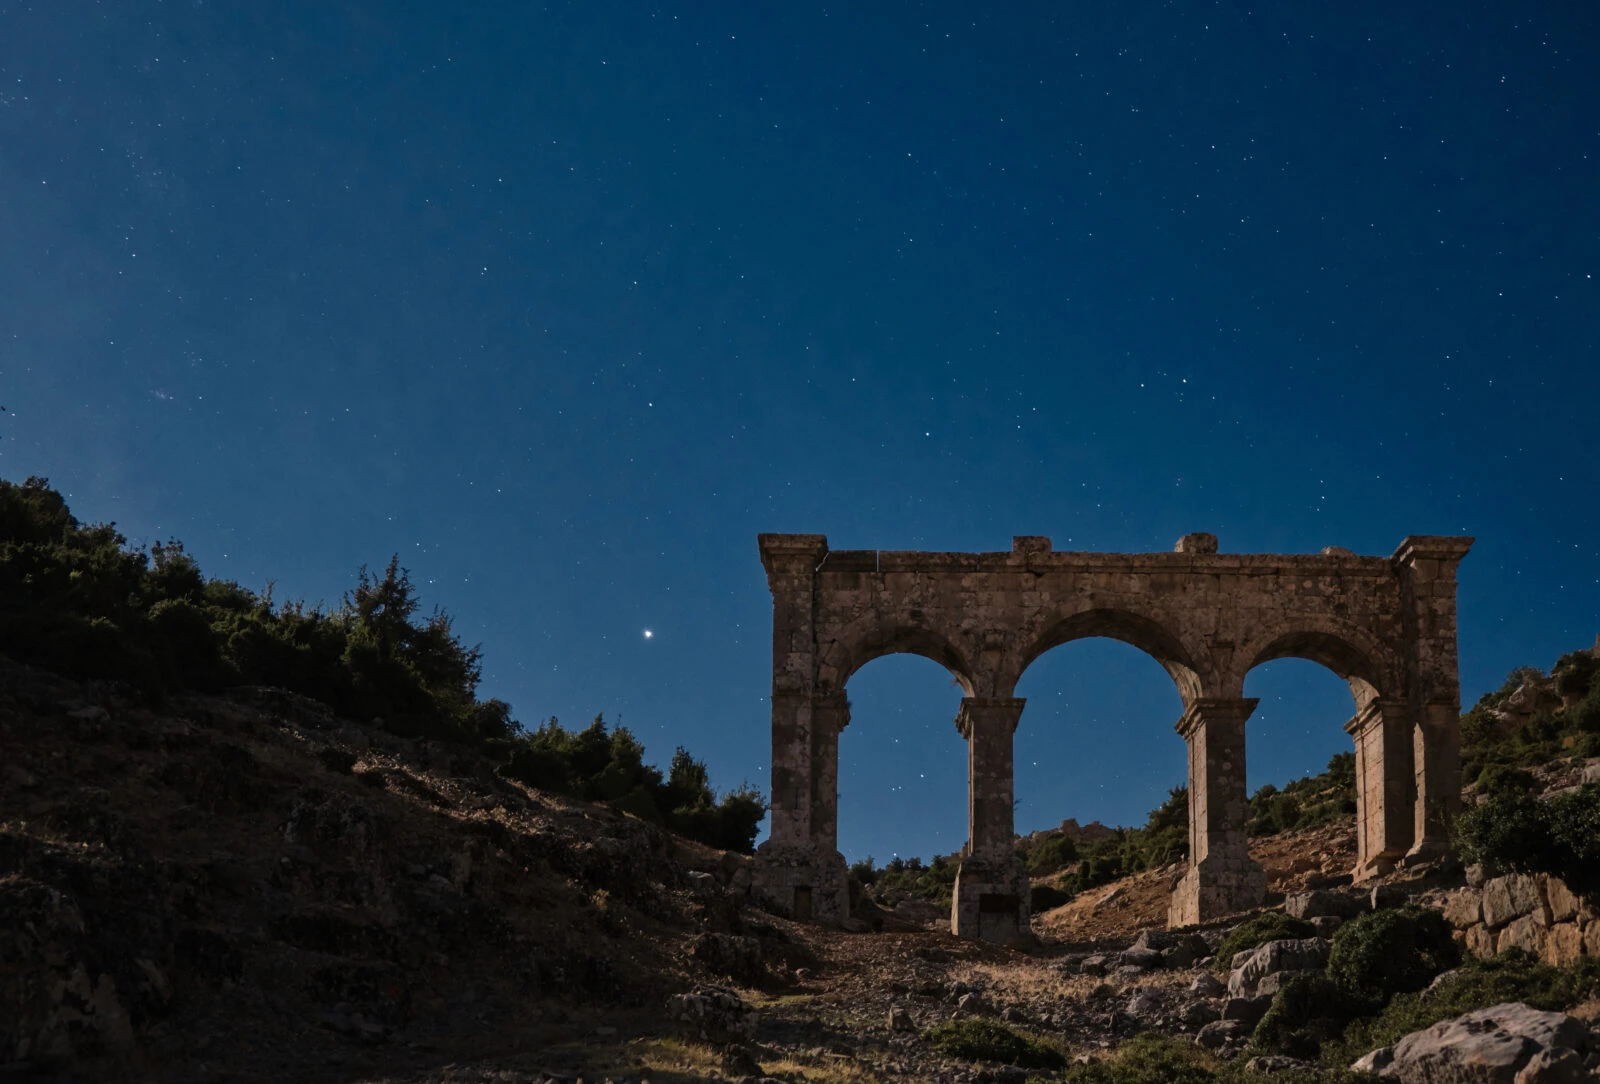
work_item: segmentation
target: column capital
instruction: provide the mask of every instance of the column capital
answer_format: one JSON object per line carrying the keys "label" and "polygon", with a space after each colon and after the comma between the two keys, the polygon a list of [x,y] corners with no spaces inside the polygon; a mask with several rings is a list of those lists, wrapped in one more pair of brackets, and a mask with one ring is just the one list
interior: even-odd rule
{"label": "column capital", "polygon": [[1235,723],[1242,727],[1259,702],[1259,698],[1236,698],[1202,697],[1191,700],[1174,728],[1187,741],[1200,726],[1213,723],[1222,724]]}
{"label": "column capital", "polygon": [[757,535],[762,562],[768,573],[769,577],[780,571],[809,573],[815,570],[828,551],[827,536],[819,534],[783,534],[763,533]]}
{"label": "column capital", "polygon": [[1007,697],[963,697],[954,725],[964,738],[971,739],[977,727],[998,724],[1004,726],[1007,737],[1014,733],[1026,702],[1025,698]]}
{"label": "column capital", "polygon": [[1469,536],[1412,535],[1405,538],[1390,559],[1399,567],[1413,567],[1420,561],[1431,561],[1458,562],[1469,551],[1475,540]]}
{"label": "column capital", "polygon": [[1408,713],[1409,703],[1399,699],[1378,698],[1371,701],[1344,725],[1343,729],[1354,737],[1359,735],[1382,720],[1404,717]]}

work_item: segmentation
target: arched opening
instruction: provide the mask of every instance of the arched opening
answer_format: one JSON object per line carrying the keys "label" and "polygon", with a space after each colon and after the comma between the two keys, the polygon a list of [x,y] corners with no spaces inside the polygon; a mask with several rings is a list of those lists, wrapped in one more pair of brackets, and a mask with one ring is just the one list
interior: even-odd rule
{"label": "arched opening", "polygon": [[[1144,829],[1173,796],[1186,783],[1187,747],[1173,726],[1183,712],[1183,699],[1170,674],[1145,651],[1114,639],[1092,636],[1050,648],[1029,666],[1017,686],[1017,695],[1027,699],[1014,740],[1016,826],[1033,886],[1036,933],[1072,938],[1076,919],[1048,917],[1050,911],[1123,875],[1180,861],[1187,852],[1186,799],[1181,793],[1171,825],[1147,835],[1125,836],[1116,829]],[[1154,926],[1166,921],[1165,895],[1158,910],[1145,917]]]}
{"label": "arched opening", "polygon": [[960,680],[938,663],[918,655],[897,653],[876,658],[851,675],[846,688],[850,703],[850,723],[839,738],[839,772],[838,847],[851,865],[871,858],[880,869],[897,857],[929,862],[936,856],[959,852],[967,838],[966,743],[954,725],[964,692]]}

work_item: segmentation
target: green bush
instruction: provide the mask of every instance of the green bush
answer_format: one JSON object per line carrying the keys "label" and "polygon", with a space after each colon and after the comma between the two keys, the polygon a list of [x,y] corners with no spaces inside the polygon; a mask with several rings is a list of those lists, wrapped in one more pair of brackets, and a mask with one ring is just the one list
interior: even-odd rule
{"label": "green bush", "polygon": [[1072,839],[1063,833],[1049,836],[1024,853],[1024,860],[1026,867],[1031,874],[1042,875],[1053,873],[1076,861],[1078,857],[1077,849]]}
{"label": "green bush", "polygon": [[937,855],[926,865],[917,857],[906,859],[896,856],[885,867],[875,868],[871,857],[856,863],[850,870],[861,884],[872,886],[875,895],[881,899],[893,895],[900,895],[926,899],[939,904],[948,904],[951,899],[954,882],[959,869],[959,862]]}
{"label": "green bush", "polygon": [[1233,929],[1224,939],[1215,953],[1214,966],[1223,973],[1229,970],[1235,955],[1274,940],[1301,939],[1315,936],[1315,927],[1309,922],[1289,916],[1283,912],[1271,911],[1254,916]]}
{"label": "green bush", "polygon": [[377,722],[399,735],[465,744],[509,760],[502,773],[547,789],[607,801],[716,846],[748,851],[767,808],[759,792],[745,785],[716,800],[701,766],[680,749],[668,779],[642,763],[642,748],[625,729],[609,734],[602,722],[573,737],[555,725],[525,734],[504,701],[478,699],[482,652],[461,642],[443,610],[423,616],[413,583],[394,555],[380,575],[360,567],[355,586],[331,612],[294,602],[274,606],[271,585],[260,595],[228,580],[207,580],[177,540],[132,550],[112,525],[82,525],[71,515],[63,498],[39,477],[18,485],[0,479],[0,653],[71,676],[124,681],[154,700],[181,689],[215,691],[238,685],[274,685],[326,703],[342,715]]}
{"label": "green bush", "polygon": [[1483,864],[1490,872],[1512,871],[1551,874],[1561,878],[1574,892],[1591,897],[1600,892],[1600,784],[1588,784],[1573,792],[1559,794],[1546,801],[1513,792],[1498,792],[1457,818],[1454,829],[1457,850],[1465,862]]}
{"label": "green bush", "polygon": [[1471,959],[1427,991],[1426,997],[1418,993],[1399,993],[1376,1015],[1354,1021],[1340,1039],[1324,1045],[1321,1060],[1326,1066],[1345,1066],[1372,1049],[1393,1045],[1402,1036],[1473,1010],[1516,1000],[1545,1011],[1564,1011],[1600,994],[1600,958],[1583,958],[1573,967],[1560,969],[1539,963],[1525,953],[1514,951],[1489,960]]}
{"label": "green bush", "polygon": [[568,731],[553,718],[509,741],[510,754],[498,774],[534,787],[586,800],[608,802],[617,808],[711,846],[749,853],[767,806],[759,791],[746,784],[723,795],[720,801],[711,789],[706,766],[680,747],[675,751],[667,775],[643,762],[643,747],[626,727],[609,728],[602,717],[596,717],[589,727],[577,732]]}
{"label": "green bush", "polygon": [[929,1029],[924,1034],[924,1039],[946,1055],[970,1061],[990,1061],[1019,1066],[1023,1068],[1059,1069],[1067,1063],[1061,1051],[994,1021],[968,1018],[946,1022]]}
{"label": "green bush", "polygon": [[1439,912],[1413,906],[1365,913],[1342,925],[1334,936],[1326,975],[1351,997],[1382,1005],[1396,994],[1424,989],[1436,975],[1460,963],[1460,952],[1449,926]]}
{"label": "green bush", "polygon": [[1109,1059],[1071,1067],[1062,1079],[1070,1084],[1210,1084],[1222,1078],[1211,1066],[1217,1064],[1190,1040],[1186,1042],[1153,1035],[1141,1035],[1122,1044]]}
{"label": "green bush", "polygon": [[1317,1058],[1324,1043],[1337,1039],[1342,1033],[1347,1023],[1362,1011],[1363,1002],[1350,996],[1344,988],[1324,974],[1297,975],[1280,989],[1252,1036],[1252,1042],[1259,1050],[1310,1060]]}
{"label": "green bush", "polygon": [[1505,793],[1520,794],[1530,794],[1535,786],[1535,780],[1532,774],[1525,769],[1506,764],[1495,763],[1485,766],[1476,778],[1476,785],[1480,794],[1485,796]]}
{"label": "green bush", "polygon": [[1270,784],[1262,786],[1249,800],[1247,832],[1253,836],[1272,835],[1283,831],[1314,827],[1355,813],[1355,767],[1353,753],[1340,753],[1332,757],[1323,773],[1292,781],[1281,790]]}

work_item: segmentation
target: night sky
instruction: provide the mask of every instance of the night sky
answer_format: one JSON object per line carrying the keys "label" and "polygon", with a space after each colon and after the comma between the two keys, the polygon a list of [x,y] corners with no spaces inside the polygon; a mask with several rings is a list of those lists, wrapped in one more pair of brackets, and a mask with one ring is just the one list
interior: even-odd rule
{"label": "night sky", "polygon": [[[393,551],[486,659],[483,693],[511,700],[521,721],[621,721],[662,764],[681,743],[709,763],[714,784],[767,783],[771,603],[755,545],[758,531],[824,532],[836,548],[1008,550],[1012,534],[1049,534],[1058,550],[1165,551],[1186,531],[1214,531],[1225,552],[1391,551],[1411,532],[1476,535],[1460,575],[1462,694],[1468,704],[1520,664],[1546,665],[1600,633],[1600,365],[1600,8],[1592,4],[1090,5],[751,5],[107,2],[0,3],[0,403],[0,476],[47,475],[85,521],[113,520],[138,544],[177,536],[210,575],[329,605]],[[1017,749],[1019,830],[1081,818],[1136,824],[1184,777],[1177,691],[1154,661],[1122,643],[1088,639],[1052,651],[1025,675]],[[849,858],[951,852],[965,839],[965,749],[952,724],[960,692],[935,662],[899,655],[868,664],[850,684],[854,720],[841,741],[841,848]],[[1283,659],[1251,674],[1250,785],[1285,782],[1348,748],[1349,690],[1317,664]]]}

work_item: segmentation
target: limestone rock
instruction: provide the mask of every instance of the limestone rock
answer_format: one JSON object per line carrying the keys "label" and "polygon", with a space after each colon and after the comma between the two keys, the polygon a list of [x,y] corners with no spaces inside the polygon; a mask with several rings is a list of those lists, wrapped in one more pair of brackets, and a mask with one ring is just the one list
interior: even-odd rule
{"label": "limestone rock", "polygon": [[1351,1064],[1350,1068],[1351,1072],[1368,1073],[1379,1075],[1391,1075],[1384,1072],[1393,1063],[1394,1053],[1393,1047],[1383,1047],[1368,1053]]}
{"label": "limestone rock", "polygon": [[1153,949],[1135,947],[1122,952],[1119,959],[1119,970],[1126,968],[1136,968],[1136,974],[1160,969],[1163,963],[1161,953]]}
{"label": "limestone rock", "polygon": [[1220,1006],[1213,1000],[1198,1000],[1186,1004],[1178,1014],[1178,1018],[1185,1027],[1199,1029],[1220,1019]]}
{"label": "limestone rock", "polygon": [[1565,922],[1553,926],[1546,932],[1540,958],[1546,963],[1558,967],[1570,965],[1583,956],[1583,938],[1581,928],[1574,922]]}
{"label": "limestone rock", "polygon": [[1214,1050],[1233,1043],[1241,1042],[1246,1037],[1246,1031],[1238,1020],[1222,1020],[1203,1026],[1196,1037],[1196,1042],[1203,1047]]}
{"label": "limestone rock", "polygon": [[1526,915],[1513,921],[1501,931],[1496,941],[1497,951],[1503,952],[1508,948],[1518,948],[1536,956],[1542,955],[1547,932],[1545,925],[1540,923],[1534,915]]}
{"label": "limestone rock", "polygon": [[753,1039],[759,1015],[732,991],[723,987],[696,987],[688,993],[676,995],[668,999],[667,1008],[670,1015],[692,1035],[711,1042],[746,1041]]}
{"label": "limestone rock", "polygon": [[1491,928],[1499,928],[1522,916],[1537,916],[1541,925],[1549,925],[1550,915],[1540,879],[1534,876],[1521,874],[1512,874],[1490,879],[1483,885],[1482,896],[1483,921]]}
{"label": "limestone rock", "polygon": [[1455,929],[1466,929],[1482,922],[1482,909],[1480,893],[1468,888],[1451,893],[1446,899],[1442,911],[1445,920]]}
{"label": "limestone rock", "polygon": [[1566,921],[1577,916],[1580,904],[1579,898],[1558,878],[1550,877],[1545,882],[1546,900],[1549,906],[1551,921],[1557,923]]}
{"label": "limestone rock", "polygon": [[[1407,1084],[1447,1084],[1483,1081],[1487,1084],[1547,1084],[1581,1077],[1563,1076],[1575,1065],[1581,1073],[1581,1054],[1588,1041],[1588,1031],[1581,1021],[1561,1013],[1537,1011],[1522,1003],[1507,1003],[1468,1013],[1403,1037],[1393,1048],[1393,1063],[1382,1072]],[[1535,1064],[1535,1057],[1541,1054],[1547,1055]]]}
{"label": "limestone rock", "polygon": [[1344,894],[1326,890],[1312,890],[1289,895],[1285,901],[1285,912],[1292,917],[1308,920],[1320,917],[1350,918],[1363,911],[1360,901]]}
{"label": "limestone rock", "polygon": [[1125,1011],[1130,1015],[1143,1020],[1151,1020],[1160,1014],[1162,1006],[1160,997],[1153,990],[1143,989],[1138,991],[1130,998],[1125,1007]]}
{"label": "limestone rock", "polygon": [[1256,997],[1231,997],[1222,1002],[1221,1019],[1225,1022],[1237,1022],[1247,1033],[1252,1031],[1269,1009],[1273,999],[1271,995]]}
{"label": "limestone rock", "polygon": [[1320,938],[1272,940],[1259,946],[1234,967],[1228,981],[1228,990],[1231,997],[1255,997],[1261,992],[1258,988],[1267,976],[1287,972],[1295,973],[1320,970],[1326,965],[1331,943]]}
{"label": "limestone rock", "polygon": [[1189,987],[1190,993],[1200,997],[1210,998],[1223,996],[1226,992],[1226,985],[1212,973],[1208,971],[1201,971],[1195,977]]}
{"label": "limestone rock", "polygon": [[1487,959],[1493,957],[1496,953],[1496,934],[1486,926],[1480,924],[1471,927],[1466,931],[1465,938],[1467,950],[1474,956],[1481,959]]}

